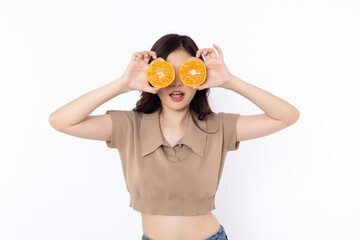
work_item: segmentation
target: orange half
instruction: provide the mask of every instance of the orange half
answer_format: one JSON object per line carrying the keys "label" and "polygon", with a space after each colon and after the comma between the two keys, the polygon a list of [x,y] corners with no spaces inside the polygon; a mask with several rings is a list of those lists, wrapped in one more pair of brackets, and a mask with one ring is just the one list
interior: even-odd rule
{"label": "orange half", "polygon": [[172,65],[164,60],[154,60],[149,66],[146,74],[147,78],[151,85],[157,88],[162,88],[166,87],[172,83],[175,78],[175,71]]}
{"label": "orange half", "polygon": [[182,63],[179,70],[179,75],[180,79],[185,85],[193,87],[194,86],[198,86],[202,84],[205,81],[206,77],[206,67],[202,60],[198,59],[190,59]]}

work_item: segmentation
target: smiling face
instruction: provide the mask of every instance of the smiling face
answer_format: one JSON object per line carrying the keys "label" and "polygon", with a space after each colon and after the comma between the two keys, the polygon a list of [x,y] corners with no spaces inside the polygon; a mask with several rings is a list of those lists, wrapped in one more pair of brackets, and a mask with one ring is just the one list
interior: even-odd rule
{"label": "smiling face", "polygon": [[[169,54],[165,60],[170,63],[174,67],[175,73],[175,78],[173,82],[168,86],[160,89],[157,93],[161,101],[162,107],[166,107],[174,110],[178,110],[188,108],[191,101],[196,93],[197,90],[182,83],[179,77],[179,69],[182,63],[192,57],[189,53],[182,49],[178,49]],[[178,90],[183,91],[184,95],[182,100],[178,101],[173,100],[170,94],[173,90]]]}

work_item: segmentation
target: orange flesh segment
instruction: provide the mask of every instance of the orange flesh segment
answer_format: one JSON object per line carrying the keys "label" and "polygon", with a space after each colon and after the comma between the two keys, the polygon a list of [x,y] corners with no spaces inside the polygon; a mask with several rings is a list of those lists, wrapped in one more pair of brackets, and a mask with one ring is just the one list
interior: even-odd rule
{"label": "orange flesh segment", "polygon": [[147,70],[147,78],[151,85],[157,88],[162,88],[166,87],[172,83],[175,78],[175,71],[172,65],[169,63],[163,60],[157,60],[152,62],[149,66]]}
{"label": "orange flesh segment", "polygon": [[188,86],[198,86],[202,84],[205,81],[206,77],[206,67],[202,60],[198,59],[189,59],[182,64],[179,70],[179,76],[181,81]]}

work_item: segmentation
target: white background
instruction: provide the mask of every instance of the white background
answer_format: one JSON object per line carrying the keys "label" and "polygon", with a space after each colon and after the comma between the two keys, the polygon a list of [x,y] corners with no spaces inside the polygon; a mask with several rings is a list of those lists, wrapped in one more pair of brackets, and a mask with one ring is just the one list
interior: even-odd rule
{"label": "white background", "polygon": [[[264,137],[241,142],[239,150],[228,153],[220,185],[215,198],[216,208],[213,213],[224,227],[230,240],[330,240],[334,239],[351,240],[360,239],[359,147],[360,15],[359,1],[284,1],[67,1],[35,1],[0,1],[0,20],[1,137],[0,166],[0,239],[15,240],[141,239],[142,230],[140,213],[129,207],[129,200],[117,151],[108,149],[105,142],[78,138],[58,132],[51,127],[48,120],[51,113],[72,100],[119,77],[127,67],[133,52],[147,50],[162,36],[169,33],[185,34],[193,38],[200,48],[209,48],[214,43],[222,47],[226,65],[232,74],[285,100],[297,108],[302,115],[295,124],[277,133]],[[247,115],[263,113],[252,102],[235,92],[220,88],[213,88],[209,98],[212,110]],[[91,115],[104,114],[107,109],[132,110],[141,93],[133,91],[114,98],[96,109]]]}

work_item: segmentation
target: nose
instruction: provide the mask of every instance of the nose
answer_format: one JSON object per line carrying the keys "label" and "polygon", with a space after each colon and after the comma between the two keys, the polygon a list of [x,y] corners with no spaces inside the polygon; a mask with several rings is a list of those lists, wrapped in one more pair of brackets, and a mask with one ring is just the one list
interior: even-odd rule
{"label": "nose", "polygon": [[177,76],[171,84],[171,86],[182,86],[183,84],[179,78]]}

